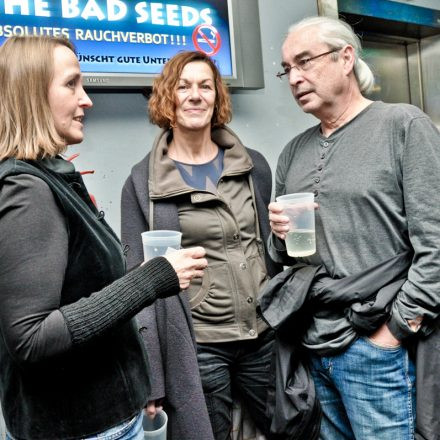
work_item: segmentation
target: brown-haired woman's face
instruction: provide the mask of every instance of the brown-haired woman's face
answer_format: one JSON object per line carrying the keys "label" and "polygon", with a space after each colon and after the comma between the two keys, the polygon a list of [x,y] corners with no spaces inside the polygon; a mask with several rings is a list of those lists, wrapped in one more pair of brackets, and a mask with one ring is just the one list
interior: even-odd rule
{"label": "brown-haired woman's face", "polygon": [[183,69],[176,86],[176,124],[180,129],[199,130],[205,129],[211,126],[211,120],[214,112],[216,97],[215,85],[213,72],[208,64],[202,61],[195,61],[187,64]]}
{"label": "brown-haired woman's face", "polygon": [[84,90],[82,84],[82,78],[78,61],[75,55],[70,49],[65,46],[59,45],[54,50],[54,73],[53,78],[49,86],[48,95],[49,104],[52,114],[57,132],[66,141],[66,145],[80,143],[83,139],[83,125],[84,109],[92,107],[92,102]]}

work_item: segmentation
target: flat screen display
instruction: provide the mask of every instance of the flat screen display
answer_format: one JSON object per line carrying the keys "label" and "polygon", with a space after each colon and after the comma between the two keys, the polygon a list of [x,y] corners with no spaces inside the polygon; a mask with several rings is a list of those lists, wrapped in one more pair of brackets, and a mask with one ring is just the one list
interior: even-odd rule
{"label": "flat screen display", "polygon": [[[11,35],[41,34],[63,36],[67,37],[74,43],[85,79],[85,85],[100,87],[137,87],[151,85],[153,79],[162,69],[165,62],[176,53],[183,50],[196,50],[203,51],[214,59],[223,77],[234,85],[234,80],[242,81],[237,85],[246,87],[242,72],[237,72],[236,39],[235,35],[238,24],[234,27],[234,2],[236,9],[245,7],[244,13],[249,14],[252,4],[258,8],[257,0],[165,0],[161,1],[97,0],[0,0],[0,44]],[[250,33],[259,32],[258,19]]]}

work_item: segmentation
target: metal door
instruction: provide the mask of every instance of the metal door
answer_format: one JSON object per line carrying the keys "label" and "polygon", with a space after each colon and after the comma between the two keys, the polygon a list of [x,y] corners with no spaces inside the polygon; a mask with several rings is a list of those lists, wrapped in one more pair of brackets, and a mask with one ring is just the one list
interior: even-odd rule
{"label": "metal door", "polygon": [[364,39],[362,43],[364,48],[363,57],[372,69],[376,80],[376,85],[373,91],[369,96],[371,99],[394,103],[402,102],[406,103],[410,103],[419,107],[424,111],[424,100],[420,50],[420,44],[419,40],[393,38],[386,36],[374,35]]}
{"label": "metal door", "polygon": [[408,70],[408,58],[405,44],[401,44],[370,41],[363,41],[363,57],[374,73],[375,79],[375,86],[373,90],[369,95],[369,98],[375,100],[381,100],[385,102],[394,103],[402,102],[411,103],[410,84]]}

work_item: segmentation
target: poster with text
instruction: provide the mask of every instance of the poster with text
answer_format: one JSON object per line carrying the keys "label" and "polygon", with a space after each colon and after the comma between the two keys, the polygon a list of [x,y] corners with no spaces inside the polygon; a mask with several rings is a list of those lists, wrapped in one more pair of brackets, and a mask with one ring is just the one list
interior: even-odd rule
{"label": "poster with text", "polygon": [[120,0],[0,0],[0,45],[8,37],[14,35],[48,35],[63,36],[70,39],[76,47],[82,71],[86,73],[117,73],[156,74],[161,71],[164,63],[175,54],[183,50],[198,50],[210,55],[216,62],[223,76],[234,76],[233,51],[230,27],[230,5],[228,0],[175,0],[155,2]]}

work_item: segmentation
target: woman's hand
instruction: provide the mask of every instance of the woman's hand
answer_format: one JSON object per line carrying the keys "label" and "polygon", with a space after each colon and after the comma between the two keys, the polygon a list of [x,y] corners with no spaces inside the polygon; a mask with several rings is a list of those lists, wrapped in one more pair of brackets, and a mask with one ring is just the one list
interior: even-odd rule
{"label": "woman's hand", "polygon": [[158,412],[163,409],[162,404],[162,399],[158,399],[160,400],[149,400],[146,407],[144,408],[144,412],[150,419],[154,419]]}
{"label": "woman's hand", "polygon": [[203,277],[203,270],[207,267],[208,263],[204,257],[206,253],[203,247],[195,247],[178,250],[165,255],[165,257],[173,267],[176,272],[179,279],[180,288],[184,289],[188,288],[190,283],[193,278],[199,278]]}
{"label": "woman's hand", "polygon": [[289,231],[289,217],[282,214],[283,210],[283,206],[281,203],[273,202],[268,205],[269,213],[269,217],[272,233],[282,240],[285,240],[287,232]]}

